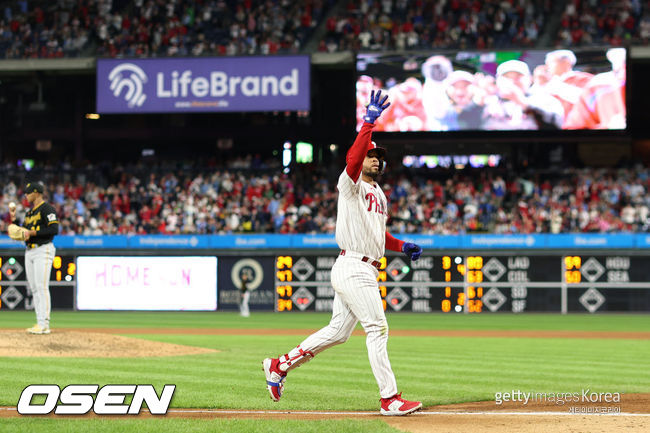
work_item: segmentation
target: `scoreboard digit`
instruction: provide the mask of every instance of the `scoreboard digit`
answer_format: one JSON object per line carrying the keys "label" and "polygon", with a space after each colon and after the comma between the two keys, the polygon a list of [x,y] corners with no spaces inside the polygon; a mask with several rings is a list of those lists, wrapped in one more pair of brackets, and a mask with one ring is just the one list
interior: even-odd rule
{"label": "scoreboard digit", "polygon": [[564,282],[567,288],[567,310],[572,310],[593,312],[600,311],[650,311],[650,256],[644,256],[638,255],[632,256],[622,255],[575,255],[563,257],[563,271]]}
{"label": "scoreboard digit", "polygon": [[293,281],[293,275],[292,271],[293,261],[293,257],[289,256],[279,256],[276,260],[276,311],[291,311],[293,307],[292,294],[293,296],[293,287],[289,284],[285,284],[277,285],[277,283],[284,283]]}
{"label": "scoreboard digit", "polygon": [[466,309],[467,313],[490,312],[501,312],[508,311],[518,313],[529,311],[532,305],[534,311],[560,311],[560,281],[558,260],[557,256],[509,255],[467,256],[468,269],[467,284],[468,305]]}
{"label": "scoreboard digit", "polygon": [[[381,265],[378,274],[378,287],[384,308],[388,311],[443,312],[461,312],[464,304],[464,292],[463,288],[465,271],[463,256],[426,256],[415,262],[410,262],[400,257],[383,257],[380,261]],[[337,256],[306,256],[277,256],[276,261],[276,311],[330,311],[334,295],[330,280],[331,269]]]}
{"label": "scoreboard digit", "polygon": [[[457,254],[422,256],[419,261],[412,262],[401,256],[383,256],[378,274],[378,287],[385,311],[400,312],[484,313],[505,312],[521,313],[529,311],[550,312],[589,311],[650,311],[650,256],[602,255],[567,255],[527,252],[523,254]],[[330,280],[331,270],[337,255],[301,255],[297,256],[277,256],[276,261],[276,311],[331,311],[334,295]]]}
{"label": "scoreboard digit", "polygon": [[467,256],[467,266],[466,281],[468,285],[463,294],[463,300],[465,304],[465,311],[469,313],[478,313],[482,312],[483,306],[482,298],[484,289],[482,285],[484,279],[483,266],[484,261],[482,256]]}

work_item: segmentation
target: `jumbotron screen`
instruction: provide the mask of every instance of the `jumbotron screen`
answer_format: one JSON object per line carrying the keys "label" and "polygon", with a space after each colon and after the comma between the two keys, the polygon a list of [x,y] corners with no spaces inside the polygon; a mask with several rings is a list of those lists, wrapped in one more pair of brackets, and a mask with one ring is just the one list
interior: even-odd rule
{"label": "jumbotron screen", "polygon": [[383,53],[361,54],[357,56],[356,108],[357,130],[361,127],[371,90],[381,89],[388,94],[391,105],[376,122],[375,131],[398,132],[421,131],[461,131],[584,130],[624,130],[627,124],[625,96],[626,76],[626,50],[622,48],[580,50],[538,50],[475,52],[463,51],[450,54],[389,54]]}

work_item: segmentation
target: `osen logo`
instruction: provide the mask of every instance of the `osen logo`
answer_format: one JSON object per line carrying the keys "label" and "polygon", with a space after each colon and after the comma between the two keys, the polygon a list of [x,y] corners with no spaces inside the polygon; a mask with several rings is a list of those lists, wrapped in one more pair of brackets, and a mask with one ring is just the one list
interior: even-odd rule
{"label": "osen logo", "polygon": [[143,70],[138,66],[131,63],[122,63],[111,70],[108,77],[110,84],[110,90],[116,98],[124,98],[130,108],[142,106],[147,97],[144,93],[144,85],[148,80],[147,76]]}
{"label": "osen logo", "polygon": [[[154,415],[163,415],[167,413],[176,385],[165,385],[159,398],[153,385],[104,385],[100,390],[99,385],[69,385],[61,390],[57,384],[43,384],[41,385],[29,385],[22,392],[17,405],[17,412],[22,415],[44,415],[53,412],[58,415],[80,415],[87,414],[90,410],[99,415],[131,415],[140,413],[142,404],[146,402],[149,412]],[[45,396],[45,403],[38,404],[33,401],[35,396]],[[133,395],[130,405],[124,403],[127,395]]]}

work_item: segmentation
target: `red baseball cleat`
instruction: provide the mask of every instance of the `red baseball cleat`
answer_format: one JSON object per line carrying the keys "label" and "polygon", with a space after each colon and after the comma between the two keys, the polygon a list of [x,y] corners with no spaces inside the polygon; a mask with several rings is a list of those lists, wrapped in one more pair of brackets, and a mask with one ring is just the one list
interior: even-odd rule
{"label": "red baseball cleat", "polygon": [[381,405],[381,409],[380,411],[382,415],[391,416],[400,416],[412,413],[422,408],[422,403],[418,401],[408,401],[401,398],[401,392],[389,398],[384,398],[380,399]]}
{"label": "red baseball cleat", "polygon": [[286,372],[282,372],[278,367],[279,359],[275,358],[266,358],[263,362],[263,368],[266,378],[267,388],[273,401],[279,401],[282,395],[284,387],[284,381],[286,377]]}

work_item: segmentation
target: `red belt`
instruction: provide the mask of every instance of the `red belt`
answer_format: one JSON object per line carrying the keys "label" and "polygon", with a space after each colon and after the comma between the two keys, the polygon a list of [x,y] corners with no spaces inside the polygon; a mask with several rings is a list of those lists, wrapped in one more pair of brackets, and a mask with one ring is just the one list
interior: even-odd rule
{"label": "red belt", "polygon": [[[379,270],[381,268],[381,264],[379,261],[375,260],[372,259],[366,256],[364,256],[360,259],[363,263],[364,262],[371,264],[371,265]],[[344,256],[346,252],[345,250],[341,250],[340,255],[342,255]]]}

